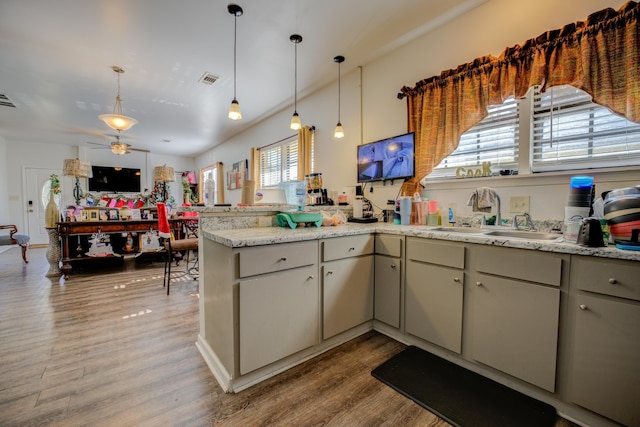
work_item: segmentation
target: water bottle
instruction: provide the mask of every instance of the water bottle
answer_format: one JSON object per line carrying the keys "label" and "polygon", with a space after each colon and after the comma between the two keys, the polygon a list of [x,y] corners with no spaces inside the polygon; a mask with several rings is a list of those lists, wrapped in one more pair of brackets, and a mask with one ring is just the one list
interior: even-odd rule
{"label": "water bottle", "polygon": [[398,199],[400,199],[400,215],[401,225],[410,225],[411,214],[412,206],[412,198],[409,196],[402,196]]}

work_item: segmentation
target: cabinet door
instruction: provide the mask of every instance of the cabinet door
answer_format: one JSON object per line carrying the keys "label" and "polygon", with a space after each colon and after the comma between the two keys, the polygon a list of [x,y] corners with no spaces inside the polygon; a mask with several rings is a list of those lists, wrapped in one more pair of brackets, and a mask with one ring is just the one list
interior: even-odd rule
{"label": "cabinet door", "polygon": [[374,275],[373,255],[369,256],[343,259],[324,264],[322,271],[323,279],[323,338],[326,339],[373,319],[373,302],[374,298],[373,285]]}
{"label": "cabinet door", "polygon": [[406,321],[406,332],[421,338],[457,353],[461,353],[463,300],[464,275],[463,271],[457,269],[421,263],[416,261],[408,261],[406,275],[406,297],[405,301]]}
{"label": "cabinet door", "polygon": [[555,388],[555,382],[559,313],[560,293],[559,289],[503,278],[479,274],[472,288],[472,355],[473,359],[547,390],[553,392]]}
{"label": "cabinet door", "polygon": [[636,304],[585,295],[577,295],[575,307],[571,307],[575,316],[575,329],[570,378],[569,399],[573,402],[628,426],[640,426],[640,306]]}
{"label": "cabinet door", "polygon": [[261,276],[239,281],[240,374],[244,374],[271,363],[318,343],[319,295],[316,265]]}
{"label": "cabinet door", "polygon": [[375,255],[375,279],[374,318],[396,328],[400,328],[400,316],[401,264],[401,260],[397,258],[380,255]]}

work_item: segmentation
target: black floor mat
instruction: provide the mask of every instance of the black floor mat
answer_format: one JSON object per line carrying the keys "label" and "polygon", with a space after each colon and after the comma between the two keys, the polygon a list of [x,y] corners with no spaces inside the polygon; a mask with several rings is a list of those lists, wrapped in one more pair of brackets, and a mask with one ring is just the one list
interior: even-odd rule
{"label": "black floor mat", "polygon": [[425,351],[414,346],[410,346],[372,371],[373,376],[455,426],[468,427],[497,426],[538,427],[553,426],[557,418],[556,410],[553,406],[546,404]]}

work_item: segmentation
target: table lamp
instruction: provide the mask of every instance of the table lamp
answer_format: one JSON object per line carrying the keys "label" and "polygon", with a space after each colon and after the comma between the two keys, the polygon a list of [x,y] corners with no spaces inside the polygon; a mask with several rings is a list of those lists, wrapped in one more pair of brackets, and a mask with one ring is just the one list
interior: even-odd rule
{"label": "table lamp", "polygon": [[154,167],[153,172],[153,176],[154,182],[161,182],[162,184],[161,195],[163,199],[163,202],[167,201],[168,196],[165,182],[175,182],[175,175],[174,168],[169,166],[163,165],[165,166],[158,166]]}
{"label": "table lamp", "polygon": [[90,162],[77,159],[64,159],[63,174],[65,176],[71,176],[75,177],[75,186],[73,192],[76,204],[78,206],[83,195],[83,192],[80,186],[79,178],[87,178],[92,177],[92,170]]}

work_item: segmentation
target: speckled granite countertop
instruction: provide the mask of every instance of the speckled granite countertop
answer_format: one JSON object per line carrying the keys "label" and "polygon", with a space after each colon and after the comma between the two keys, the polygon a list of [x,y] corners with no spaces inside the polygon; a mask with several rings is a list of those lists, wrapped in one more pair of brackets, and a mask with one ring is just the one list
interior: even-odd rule
{"label": "speckled granite countertop", "polygon": [[277,227],[262,227],[231,229],[210,229],[204,228],[200,231],[204,237],[230,247],[244,247],[303,241],[370,233],[383,233],[479,244],[571,254],[640,261],[640,251],[621,250],[612,245],[600,248],[585,247],[576,244],[559,241],[545,241],[503,237],[469,233],[450,233],[433,230],[437,227],[419,226],[404,226],[385,223],[361,224],[353,224],[349,223],[337,226],[323,227],[300,227],[296,229]]}

